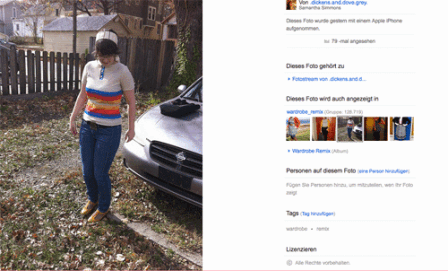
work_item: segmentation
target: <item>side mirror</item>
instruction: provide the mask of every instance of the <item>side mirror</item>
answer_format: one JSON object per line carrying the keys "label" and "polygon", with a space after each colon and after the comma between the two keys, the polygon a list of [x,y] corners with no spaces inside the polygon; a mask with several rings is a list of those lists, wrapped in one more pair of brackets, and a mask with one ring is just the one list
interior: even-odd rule
{"label": "side mirror", "polygon": [[187,89],[186,85],[181,85],[178,87],[178,91],[181,93],[183,92]]}

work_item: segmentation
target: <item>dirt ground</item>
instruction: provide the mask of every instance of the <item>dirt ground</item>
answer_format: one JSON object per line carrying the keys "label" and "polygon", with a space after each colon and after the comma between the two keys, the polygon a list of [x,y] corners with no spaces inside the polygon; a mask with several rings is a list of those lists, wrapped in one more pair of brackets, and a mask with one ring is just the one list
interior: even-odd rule
{"label": "dirt ground", "polygon": [[347,128],[345,127],[341,128],[338,128],[338,141],[341,142],[362,142],[362,139],[358,138],[352,131],[351,138],[351,140],[348,136]]}

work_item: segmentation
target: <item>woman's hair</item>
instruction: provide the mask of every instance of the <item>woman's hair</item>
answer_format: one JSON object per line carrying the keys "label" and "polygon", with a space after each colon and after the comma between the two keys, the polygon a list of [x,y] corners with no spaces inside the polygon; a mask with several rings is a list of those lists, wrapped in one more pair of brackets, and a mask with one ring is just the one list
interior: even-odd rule
{"label": "woman's hair", "polygon": [[[103,56],[112,55],[116,55],[120,54],[119,48],[115,42],[109,39],[101,39],[97,41],[95,45],[95,57],[98,57],[98,54],[101,54]],[[106,30],[112,32],[116,34],[116,32],[112,30]]]}

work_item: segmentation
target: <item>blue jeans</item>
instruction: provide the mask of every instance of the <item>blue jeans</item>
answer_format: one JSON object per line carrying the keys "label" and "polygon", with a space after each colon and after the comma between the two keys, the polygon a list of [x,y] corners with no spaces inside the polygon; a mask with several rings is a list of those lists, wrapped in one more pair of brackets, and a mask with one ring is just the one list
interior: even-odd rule
{"label": "blue jeans", "polygon": [[353,128],[347,128],[348,136],[351,140],[351,135]]}
{"label": "blue jeans", "polygon": [[101,212],[105,212],[109,209],[111,200],[111,182],[108,173],[120,143],[121,135],[121,125],[104,128],[98,128],[94,131],[83,119],[80,130],[80,147],[84,180],[87,188],[87,193],[89,200],[95,203],[99,200],[98,210]]}

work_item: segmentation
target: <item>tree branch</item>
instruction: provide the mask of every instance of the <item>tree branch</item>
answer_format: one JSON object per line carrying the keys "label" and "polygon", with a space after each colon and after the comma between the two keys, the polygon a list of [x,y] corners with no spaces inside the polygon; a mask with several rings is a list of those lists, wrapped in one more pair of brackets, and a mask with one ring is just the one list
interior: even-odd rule
{"label": "tree branch", "polygon": [[85,3],[81,2],[77,2],[77,6],[76,6],[79,11],[87,13],[90,16],[92,16],[88,9],[87,5]]}

